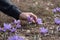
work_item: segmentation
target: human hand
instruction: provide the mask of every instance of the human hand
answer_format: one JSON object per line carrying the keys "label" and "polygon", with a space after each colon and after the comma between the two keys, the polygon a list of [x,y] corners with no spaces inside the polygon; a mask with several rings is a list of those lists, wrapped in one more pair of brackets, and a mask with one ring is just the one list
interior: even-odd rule
{"label": "human hand", "polygon": [[32,19],[31,22],[36,23],[37,17],[36,15],[31,12],[22,12],[19,17],[21,19],[27,20],[28,22],[27,18],[29,17],[33,17],[33,21]]}

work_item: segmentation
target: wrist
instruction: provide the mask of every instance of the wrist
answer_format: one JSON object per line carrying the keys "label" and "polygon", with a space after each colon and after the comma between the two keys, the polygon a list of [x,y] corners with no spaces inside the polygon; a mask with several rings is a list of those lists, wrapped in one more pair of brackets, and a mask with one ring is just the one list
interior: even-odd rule
{"label": "wrist", "polygon": [[23,16],[22,11],[19,15],[19,19],[22,19],[22,14]]}

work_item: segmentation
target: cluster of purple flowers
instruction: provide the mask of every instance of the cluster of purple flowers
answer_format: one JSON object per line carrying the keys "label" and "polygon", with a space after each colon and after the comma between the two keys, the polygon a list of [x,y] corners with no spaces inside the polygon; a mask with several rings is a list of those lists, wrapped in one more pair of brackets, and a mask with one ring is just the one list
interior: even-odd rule
{"label": "cluster of purple flowers", "polygon": [[8,37],[8,39],[6,40],[25,40],[24,37],[15,35],[14,36]]}
{"label": "cluster of purple flowers", "polygon": [[[32,20],[34,20],[32,16],[31,18],[30,15],[27,19],[29,23],[32,23]],[[42,19],[41,18],[37,18],[37,22],[36,20],[37,24],[42,24]]]}
{"label": "cluster of purple flowers", "polygon": [[21,20],[14,20],[14,22],[12,23],[16,24],[16,28],[13,27],[11,23],[4,23],[3,26],[5,27],[1,28],[0,26],[0,31],[4,31],[4,32],[8,30],[12,32],[15,32],[17,28],[21,28],[20,21]]}
{"label": "cluster of purple flowers", "polygon": [[[39,28],[40,33],[44,34],[48,33],[48,29],[44,27],[40,27],[42,28]],[[60,24],[60,18],[56,17],[55,19],[54,17],[54,21],[56,24]],[[55,8],[51,11],[55,12],[53,13],[60,12],[60,8],[58,7]],[[39,20],[38,23],[38,25],[41,21],[42,24],[41,19],[36,19]],[[60,27],[56,30],[59,30],[60,32]]]}
{"label": "cluster of purple flowers", "polygon": [[53,13],[60,12],[60,8],[58,7],[55,8],[51,11],[55,12]]}
{"label": "cluster of purple flowers", "polygon": [[[17,27],[13,27],[11,23],[4,23],[3,26],[5,27],[1,28],[0,26],[0,31],[4,31],[4,32],[8,30],[12,32],[15,32],[17,28],[21,28],[20,20],[15,20],[15,18],[13,24],[17,25],[15,26]],[[40,18],[38,18],[36,22],[38,23],[36,24],[42,24],[42,19]],[[29,17],[27,18],[28,22],[32,23],[33,17]]]}

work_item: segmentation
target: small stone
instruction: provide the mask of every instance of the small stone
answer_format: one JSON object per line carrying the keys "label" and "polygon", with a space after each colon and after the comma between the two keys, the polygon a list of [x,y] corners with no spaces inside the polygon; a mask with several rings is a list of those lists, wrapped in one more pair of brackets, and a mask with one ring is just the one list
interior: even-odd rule
{"label": "small stone", "polygon": [[30,30],[27,30],[26,33],[30,33]]}

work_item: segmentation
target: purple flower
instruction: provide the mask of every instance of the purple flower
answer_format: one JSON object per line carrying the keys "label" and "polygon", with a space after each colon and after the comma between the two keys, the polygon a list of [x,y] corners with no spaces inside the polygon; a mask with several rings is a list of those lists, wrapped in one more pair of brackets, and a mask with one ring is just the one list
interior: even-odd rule
{"label": "purple flower", "polygon": [[40,33],[44,34],[48,32],[48,29],[47,29],[43,27],[40,28]]}
{"label": "purple flower", "polygon": [[29,23],[30,21],[30,17],[29,15],[27,19],[28,21]]}
{"label": "purple flower", "polygon": [[42,24],[42,19],[40,18],[37,19],[37,24]]}
{"label": "purple flower", "polygon": [[33,17],[28,16],[28,18],[27,19],[29,24],[33,23],[32,22],[33,19],[34,21]]}
{"label": "purple flower", "polygon": [[15,36],[8,37],[8,40],[26,40],[21,36],[13,35]]}
{"label": "purple flower", "polygon": [[57,24],[60,24],[60,18],[54,18],[54,22]]}
{"label": "purple flower", "polygon": [[60,12],[60,8],[58,7],[55,9]]}
{"label": "purple flower", "polygon": [[60,8],[58,7],[57,7],[52,10],[55,14],[57,11],[60,12]]}
{"label": "purple flower", "polygon": [[20,20],[14,20],[15,25],[16,24],[20,24]]}
{"label": "purple flower", "polygon": [[[32,20],[34,20],[32,16],[31,18],[30,15],[27,19],[30,25],[31,22],[32,24]],[[36,24],[42,24],[42,19],[40,18],[38,18],[36,22],[38,23]]]}
{"label": "purple flower", "polygon": [[29,21],[27,22],[32,22],[33,19],[34,21],[33,17],[28,16],[27,20]]}
{"label": "purple flower", "polygon": [[16,30],[16,28],[14,28],[10,29],[11,32],[15,32]]}
{"label": "purple flower", "polygon": [[58,11],[55,9],[51,10],[55,13]]}
{"label": "purple flower", "polygon": [[22,25],[18,24],[17,23],[16,28],[21,28],[21,26]]}
{"label": "purple flower", "polygon": [[8,30],[13,26],[10,24],[4,23],[4,30],[7,30],[8,28]]}

